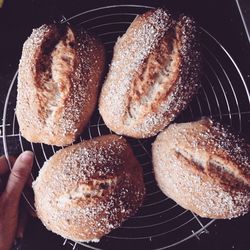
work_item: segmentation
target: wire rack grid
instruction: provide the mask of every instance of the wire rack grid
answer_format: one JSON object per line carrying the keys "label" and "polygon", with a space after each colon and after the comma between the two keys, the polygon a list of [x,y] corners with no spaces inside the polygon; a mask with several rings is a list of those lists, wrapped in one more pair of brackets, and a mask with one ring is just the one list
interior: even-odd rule
{"label": "wire rack grid", "polygon": [[[179,206],[160,191],[154,178],[151,161],[151,144],[154,138],[141,140],[127,138],[143,168],[146,188],[146,198],[138,213],[123,223],[121,227],[113,231],[98,243],[89,243],[75,242],[65,239],[64,244],[70,244],[73,249],[117,249],[118,245],[120,249],[165,249],[173,247],[193,237],[199,238],[202,233],[209,233],[207,227],[212,224],[214,220],[201,218]],[[175,121],[180,122],[191,121],[207,115],[231,126],[240,133],[242,132],[243,116],[250,113],[250,97],[249,90],[240,70],[226,49],[204,28],[200,27],[200,36],[203,58],[203,64],[202,86],[198,94],[187,108]],[[153,7],[138,5],[113,5],[85,11],[69,18],[63,17],[60,23],[69,23],[75,26],[79,26],[98,36],[104,42],[109,62],[112,57],[113,47],[118,37],[122,35],[136,15],[151,9]],[[32,179],[34,180],[43,164],[47,160],[57,151],[59,147],[30,143],[21,136],[15,114],[15,105],[17,86],[17,71],[10,85],[4,108],[3,119],[3,142],[5,155],[9,158],[9,149],[8,138],[14,137],[18,138],[20,151],[31,150],[35,152],[35,161],[32,173]],[[111,133],[96,110],[87,128],[77,142],[94,137]],[[30,207],[34,210],[32,195],[27,191],[22,195]]]}

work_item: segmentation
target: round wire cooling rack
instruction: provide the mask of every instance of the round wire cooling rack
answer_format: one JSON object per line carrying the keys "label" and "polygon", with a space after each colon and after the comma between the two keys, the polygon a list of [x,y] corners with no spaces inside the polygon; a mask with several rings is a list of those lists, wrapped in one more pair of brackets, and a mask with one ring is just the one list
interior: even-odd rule
{"label": "round wire cooling rack", "polygon": [[[75,242],[65,239],[64,244],[71,244],[73,249],[118,249],[167,249],[195,236],[199,239],[199,234],[208,233],[207,228],[214,220],[201,218],[179,206],[160,191],[154,179],[151,162],[151,144],[154,138],[139,140],[127,138],[143,168],[146,188],[146,197],[143,205],[133,217],[124,222],[122,226],[101,239],[100,243],[89,243]],[[204,66],[203,64],[202,86],[198,94],[187,108],[175,121],[182,122],[194,120],[203,116],[209,116],[230,125],[241,134],[244,121],[244,116],[250,113],[250,94],[240,70],[230,55],[220,43],[207,31],[201,27],[200,32]],[[81,27],[98,36],[103,42],[106,48],[108,60],[111,61],[113,48],[118,36],[122,35],[136,15],[144,12],[153,7],[137,5],[116,5],[98,8],[83,12],[69,18],[63,18],[62,22]],[[8,139],[15,136],[18,140],[20,151],[31,150],[35,152],[35,160],[32,175],[33,180],[37,175],[44,162],[57,151],[60,147],[29,143],[21,136],[15,114],[15,108],[17,85],[17,71],[9,88],[4,107],[3,122],[3,137],[4,151],[7,159],[9,155],[9,146]],[[97,110],[96,110],[87,128],[78,141],[110,133],[112,132],[106,127]],[[30,208],[34,210],[32,195],[27,190],[22,194]]]}

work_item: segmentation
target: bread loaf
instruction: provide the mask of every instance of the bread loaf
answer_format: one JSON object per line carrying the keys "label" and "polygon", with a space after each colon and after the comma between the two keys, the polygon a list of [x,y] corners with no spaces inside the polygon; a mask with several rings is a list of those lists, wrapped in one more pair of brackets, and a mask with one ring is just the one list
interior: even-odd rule
{"label": "bread loaf", "polygon": [[16,113],[21,133],[28,141],[37,142],[56,145],[60,146],[69,144],[73,142],[87,124],[94,109],[96,104],[100,80],[104,65],[104,50],[103,46],[97,39],[81,30],[75,30],[69,26],[55,25],[42,25],[39,29],[34,29],[31,35],[24,44],[21,58],[19,66],[18,83],[18,93],[17,98]]}
{"label": "bread loaf", "polygon": [[66,238],[78,241],[97,241],[103,236],[108,233],[113,229],[119,227],[124,220],[135,213],[142,203],[145,191],[144,186],[142,169],[132,151],[126,140],[115,135],[108,135],[74,145],[61,150],[51,157],[44,165],[40,171],[39,175],[33,185],[35,196],[35,205],[38,216],[46,227],[50,230]]}
{"label": "bread loaf", "polygon": [[209,119],[202,119],[201,121],[179,124],[173,124],[158,135],[152,149],[154,170],[156,179],[161,190],[168,196],[174,200],[183,207],[190,210],[203,217],[216,218],[231,218],[243,215],[249,211],[250,207],[250,151],[248,146],[242,139],[228,131],[225,127]]}
{"label": "bread loaf", "polygon": [[162,9],[155,9],[149,11],[142,15],[137,16],[123,36],[117,40],[111,65],[105,82],[101,92],[99,103],[99,110],[106,125],[112,130],[118,134],[130,136],[136,138],[144,138],[156,135],[160,131],[165,127],[185,108],[197,91],[199,84],[200,62],[200,57],[199,48],[197,40],[197,30],[194,21],[189,17],[182,15],[176,20],[166,11]]}

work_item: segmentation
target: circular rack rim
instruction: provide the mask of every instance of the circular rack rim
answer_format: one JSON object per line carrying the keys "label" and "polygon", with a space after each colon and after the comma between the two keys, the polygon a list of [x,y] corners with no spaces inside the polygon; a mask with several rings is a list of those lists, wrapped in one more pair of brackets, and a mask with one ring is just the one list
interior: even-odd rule
{"label": "circular rack rim", "polygon": [[[18,72],[16,72],[13,78],[8,91],[5,102],[4,106],[3,119],[3,138],[4,152],[8,161],[10,168],[11,168],[9,159],[9,155],[7,146],[6,137],[6,119],[8,106],[8,102],[10,97],[11,91],[16,81],[17,76]],[[248,99],[250,103],[250,97],[244,77],[243,77],[239,68],[231,56],[228,52],[215,37],[203,28],[201,26],[200,29],[210,37],[224,52],[234,66],[240,77],[247,93]],[[124,8],[132,7],[139,8],[152,9],[152,6],[136,5],[113,5],[111,6],[106,6],[94,9],[89,10],[78,14],[67,19],[64,16],[64,20],[62,20],[62,23],[68,22],[85,14],[94,12],[95,11],[120,7],[118,8],[126,7]],[[211,220],[204,226],[202,223],[202,227],[197,231],[193,233],[179,241],[164,247],[156,248],[159,249],[164,249],[172,247],[177,245],[193,237],[198,235],[206,229],[210,225],[215,221]],[[65,240],[64,245],[67,242],[72,245],[74,250],[78,244],[82,245],[91,249],[100,249],[84,243],[76,243],[78,242],[72,243],[66,239]],[[29,203],[32,208],[33,208],[25,194],[23,194],[24,199]],[[239,116],[242,115],[238,106]],[[241,117],[239,117],[240,121],[240,128],[241,126]],[[41,148],[45,151],[42,144]],[[101,121],[99,117],[98,123]],[[32,149],[34,144],[31,144]],[[54,148],[51,149],[55,152]],[[44,154],[44,155],[46,159],[46,154]],[[196,216],[193,214],[194,218]],[[211,116],[212,114],[210,109]],[[37,164],[39,168],[39,164]],[[230,111],[229,114],[230,116]],[[14,116],[15,118],[15,113]],[[20,137],[20,132],[19,135]],[[21,136],[20,139],[21,141]]]}

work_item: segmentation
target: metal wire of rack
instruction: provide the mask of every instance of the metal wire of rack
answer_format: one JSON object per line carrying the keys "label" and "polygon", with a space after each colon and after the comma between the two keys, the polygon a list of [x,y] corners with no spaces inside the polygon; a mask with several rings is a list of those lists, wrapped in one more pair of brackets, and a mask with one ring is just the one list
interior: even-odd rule
{"label": "metal wire of rack", "polygon": [[[144,170],[144,179],[147,193],[143,206],[139,209],[138,213],[123,223],[121,227],[113,231],[98,243],[89,243],[75,242],[65,239],[64,244],[70,244],[73,250],[84,248],[89,249],[116,249],[119,245],[119,249],[166,249],[177,245],[193,237],[198,237],[203,233],[209,233],[207,227],[212,224],[214,220],[201,218],[179,206],[173,201],[161,193],[154,178],[151,162],[151,143],[155,138],[139,140],[127,138]],[[224,47],[204,28],[200,27],[201,44],[204,61],[202,81],[202,86],[198,94],[187,108],[175,121],[182,122],[194,120],[203,116],[210,116],[231,126],[240,133],[242,132],[243,116],[250,113],[250,97],[249,90],[239,68]],[[106,48],[108,60],[111,61],[113,48],[118,36],[122,35],[136,15],[144,12],[153,7],[138,5],[113,5],[89,10],[68,18],[64,17],[61,22],[79,26],[98,36],[103,42]],[[10,85],[5,102],[3,117],[3,141],[5,156],[9,158],[8,137],[18,137],[20,151],[31,150],[35,152],[35,161],[32,173],[33,181],[45,161],[57,151],[59,147],[30,143],[21,137],[15,114],[15,107],[17,79],[17,71]],[[96,110],[87,128],[77,142],[98,136],[111,133]],[[32,197],[24,191],[23,196],[33,211],[34,209]]]}

